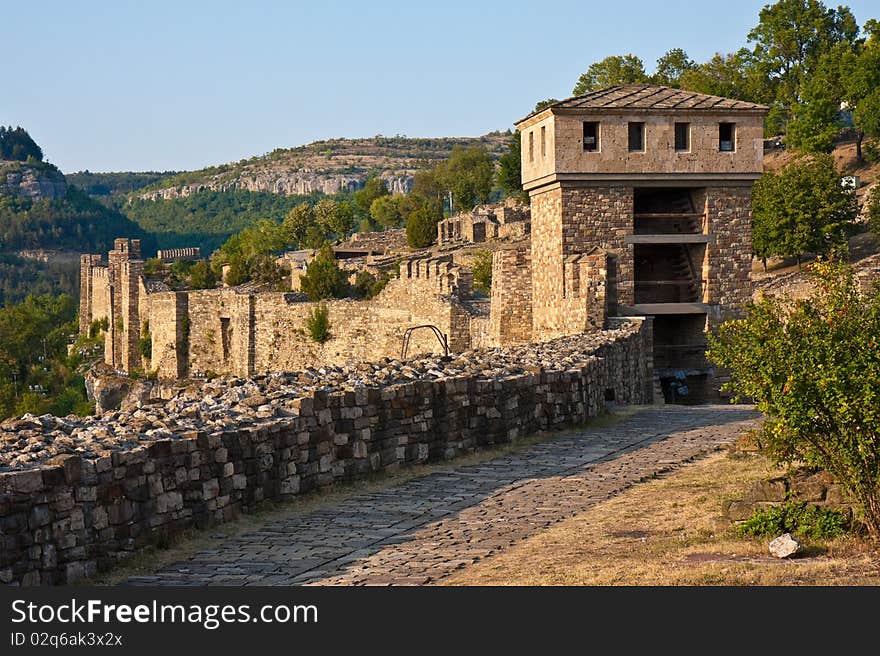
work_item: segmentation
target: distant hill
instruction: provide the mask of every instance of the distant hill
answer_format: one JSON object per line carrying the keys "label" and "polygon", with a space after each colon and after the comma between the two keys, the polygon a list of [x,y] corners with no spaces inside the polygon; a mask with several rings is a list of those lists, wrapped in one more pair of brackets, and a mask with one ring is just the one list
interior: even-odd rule
{"label": "distant hill", "polygon": [[155,172],[114,172],[96,173],[87,170],[78,172],[65,174],[68,183],[78,187],[91,196],[115,196],[127,194],[179,173],[178,171]]}
{"label": "distant hill", "polygon": [[417,138],[377,136],[370,138],[325,140],[294,148],[274,150],[264,155],[195,171],[186,172],[161,179],[137,191],[135,195],[143,199],[174,198],[184,197],[204,190],[265,192],[287,196],[321,193],[330,195],[358,190],[370,176],[381,177],[393,193],[404,193],[410,190],[415,172],[448,157],[454,146],[481,146],[496,158],[507,152],[509,133],[499,131],[478,137]]}
{"label": "distant hill", "polygon": [[147,247],[154,243],[153,238],[123,214],[98,202],[68,183],[64,175],[52,164],[31,159],[27,161],[0,160],[0,305],[21,301],[28,293],[67,293],[78,296],[78,254],[84,252],[102,253],[110,249],[114,238],[122,235],[143,238]]}

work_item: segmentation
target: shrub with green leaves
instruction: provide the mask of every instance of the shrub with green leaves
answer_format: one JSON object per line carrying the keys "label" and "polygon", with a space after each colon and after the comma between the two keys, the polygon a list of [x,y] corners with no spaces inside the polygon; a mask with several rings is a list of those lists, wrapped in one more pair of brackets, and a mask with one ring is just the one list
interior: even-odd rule
{"label": "shrub with green leaves", "polygon": [[330,246],[326,241],[312,261],[308,265],[306,273],[301,277],[300,282],[301,289],[311,300],[316,301],[332,298],[338,298],[344,296],[347,289],[346,274],[340,269]]}
{"label": "shrub with green leaves", "polygon": [[880,359],[880,286],[862,292],[851,267],[836,260],[820,260],[809,268],[817,290],[811,298],[796,301],[766,296],[747,307],[745,318],[724,323],[716,335],[709,335],[709,359],[733,372],[733,381],[724,387],[739,396],[751,397],[766,418],[761,430],[768,454],[780,463],[804,462],[827,471],[847,490],[873,539],[880,539]]}
{"label": "shrub with green leaves", "polygon": [[306,319],[306,328],[311,338],[314,342],[322,344],[329,340],[331,336],[330,331],[329,312],[327,307],[324,303],[320,303],[312,309]]}
{"label": "shrub with green leaves", "polygon": [[474,252],[472,265],[474,285],[475,289],[484,293],[489,294],[491,289],[492,277],[493,255],[492,251],[485,249],[481,249]]}
{"label": "shrub with green leaves", "polygon": [[789,501],[784,504],[756,510],[751,517],[737,526],[737,530],[743,535],[775,537],[785,533],[792,533],[806,538],[819,539],[827,539],[837,537],[847,532],[850,526],[850,520],[847,514],[843,511],[810,505],[805,502],[797,503]]}

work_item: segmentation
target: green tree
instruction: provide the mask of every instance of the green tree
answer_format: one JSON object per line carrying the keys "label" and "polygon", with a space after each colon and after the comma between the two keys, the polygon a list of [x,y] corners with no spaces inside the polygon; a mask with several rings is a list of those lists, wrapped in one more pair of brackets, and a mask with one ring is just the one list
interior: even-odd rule
{"label": "green tree", "polygon": [[346,238],[353,230],[355,223],[354,211],[350,204],[344,201],[337,201],[330,199],[323,199],[314,206],[314,214],[317,224],[322,230],[325,235],[331,234],[339,238]]}
{"label": "green tree", "polygon": [[534,108],[533,112],[539,112],[548,107],[560,101],[554,98],[549,98],[544,100],[537,102]]}
{"label": "green tree", "polygon": [[309,228],[317,225],[317,219],[315,214],[314,207],[310,204],[305,202],[297,205],[288,212],[282,223],[282,229],[285,241],[290,244],[295,244],[301,248],[304,246]]}
{"label": "green tree", "polygon": [[679,79],[680,88],[690,91],[753,102],[766,102],[772,99],[772,93],[768,88],[767,78],[758,70],[749,51],[742,49],[734,53],[724,54],[717,53],[708,61],[682,72]]}
{"label": "green tree", "polygon": [[439,204],[431,201],[425,201],[415,210],[409,214],[406,226],[407,244],[412,248],[425,248],[436,242],[437,234],[437,223],[443,217]]}
{"label": "green tree", "polygon": [[780,463],[803,462],[829,471],[855,501],[872,538],[880,540],[880,391],[876,382],[880,379],[880,286],[862,293],[851,268],[839,262],[818,262],[812,269],[817,290],[811,298],[798,302],[766,296],[747,308],[746,318],[723,324],[717,335],[709,335],[709,359],[733,372],[733,382],[726,388],[753,399],[766,418],[761,430],[768,453]]}
{"label": "green tree", "polygon": [[611,86],[649,82],[649,78],[644,69],[644,64],[640,58],[631,54],[621,56],[613,55],[590,65],[587,71],[580,76],[571,94],[578,96],[599,89]]}
{"label": "green tree", "polygon": [[469,147],[454,146],[448,159],[442,168],[440,177],[445,189],[452,192],[455,208],[460,211],[469,209],[479,203],[487,202],[491,191],[494,174],[494,167],[491,157],[486,150],[479,146]]}
{"label": "green tree", "polygon": [[479,249],[474,252],[472,266],[474,285],[475,289],[489,295],[491,290],[493,261],[493,252],[487,249]]}
{"label": "green tree", "polygon": [[41,149],[26,131],[19,126],[15,128],[0,126],[0,160],[28,161],[29,157],[32,161],[42,161],[43,157],[43,153]]}
{"label": "green tree", "polygon": [[194,290],[205,289],[210,289],[215,287],[218,281],[216,274],[209,264],[208,260],[200,260],[193,265],[189,270],[189,282],[190,288]]}
{"label": "green tree", "polygon": [[791,108],[800,101],[803,83],[812,73],[820,58],[836,44],[842,42],[852,43],[858,33],[858,26],[849,8],[843,6],[831,10],[818,0],[779,0],[774,4],[764,6],[759,13],[759,24],[750,31],[747,38],[754,44],[753,54],[756,62],[766,79],[772,80],[776,91],[775,98]]}
{"label": "green tree", "polygon": [[301,290],[313,301],[318,301],[331,298],[339,298],[345,295],[347,288],[346,275],[339,267],[333,252],[329,244],[325,242],[308,266],[306,272],[300,279]]}
{"label": "green tree", "polygon": [[651,81],[656,84],[678,88],[681,76],[686,72],[693,69],[696,65],[694,61],[690,59],[685,51],[679,48],[675,48],[669,50],[657,60],[656,73],[651,77]]}
{"label": "green tree", "polygon": [[407,215],[418,207],[418,197],[413,194],[408,195],[396,194],[382,196],[374,200],[370,208],[370,215],[374,221],[385,229],[402,227],[406,222]]}
{"label": "green tree", "polygon": [[805,253],[824,253],[844,240],[847,229],[856,215],[858,207],[854,192],[842,186],[839,174],[830,155],[818,155],[808,158],[799,158],[779,171],[765,173],[754,187],[752,216],[753,230],[753,246],[755,254],[764,260],[771,255],[799,258]]}
{"label": "green tree", "polygon": [[386,196],[390,193],[384,180],[377,177],[373,177],[367,180],[363,188],[354,193],[354,203],[361,212],[365,214],[369,214],[373,202],[380,197]]}
{"label": "green tree", "polygon": [[523,191],[521,177],[521,136],[518,131],[511,134],[508,152],[501,156],[496,174],[496,182],[504,191],[508,197],[516,198],[523,202],[527,202],[528,194]]}

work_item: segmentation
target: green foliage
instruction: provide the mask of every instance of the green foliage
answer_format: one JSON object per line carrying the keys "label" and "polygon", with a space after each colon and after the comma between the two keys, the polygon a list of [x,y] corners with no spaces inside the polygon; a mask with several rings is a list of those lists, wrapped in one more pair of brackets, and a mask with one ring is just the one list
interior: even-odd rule
{"label": "green foliage", "polygon": [[631,54],[621,56],[613,55],[590,65],[587,71],[580,76],[571,94],[575,96],[580,95],[609,86],[649,82],[649,78],[645,71],[643,61],[638,57]]}
{"label": "green foliage", "polygon": [[311,338],[314,342],[322,344],[329,340],[332,336],[330,332],[329,311],[325,303],[320,303],[313,307],[306,319],[306,328]]}
{"label": "green foliage", "polygon": [[523,202],[527,202],[528,194],[523,191],[521,179],[521,138],[519,132],[514,132],[510,139],[508,152],[500,158],[498,168],[496,172],[496,181],[508,197],[516,198]]}
{"label": "green foliage", "polygon": [[217,285],[218,277],[207,260],[200,260],[192,265],[188,270],[189,276],[189,288],[194,290],[214,288]]}
{"label": "green foliage", "polygon": [[790,108],[799,102],[803,83],[811,76],[822,55],[841,42],[852,43],[859,31],[856,22],[847,6],[831,10],[818,0],[779,0],[773,4],[766,5],[760,10],[758,24],[748,33],[748,40],[755,44],[752,53],[756,66],[774,90],[773,98]]}
{"label": "green foliage", "polygon": [[308,266],[306,272],[300,279],[301,290],[313,301],[317,301],[332,298],[341,298],[346,294],[347,290],[346,274],[339,267],[332,250],[329,244],[325,242]]}
{"label": "green foliage", "polygon": [[93,340],[99,337],[102,331],[106,333],[109,326],[109,322],[106,316],[98,320],[94,320],[90,323],[88,333],[88,338]]}
{"label": "green foliage", "polygon": [[102,197],[123,195],[152,184],[176,174],[176,171],[156,172],[117,172],[95,173],[85,170],[78,172],[65,174],[68,183],[76,186],[89,195]]}
{"label": "green foliage", "polygon": [[785,533],[792,533],[806,538],[819,539],[828,539],[837,537],[847,532],[850,522],[848,515],[838,510],[823,508],[803,502],[797,503],[789,501],[782,505],[756,510],[751,517],[737,526],[737,530],[743,535],[775,537]]}
{"label": "green foliage", "polygon": [[374,177],[367,180],[363,188],[354,193],[354,203],[361,211],[366,214],[370,213],[372,204],[378,199],[390,193],[385,182],[380,178]]}
{"label": "green foliage", "polygon": [[875,235],[880,236],[880,185],[875,184],[872,188],[867,200],[866,201],[866,213],[869,225]]}
{"label": "green foliage", "polygon": [[0,160],[27,161],[30,159],[38,162],[43,160],[43,153],[41,149],[25,130],[19,126],[15,128],[0,126]]}
{"label": "green foliage", "polygon": [[41,199],[35,200],[0,194],[0,250],[34,249],[38,248],[75,250],[81,252],[103,252],[112,248],[113,241],[119,234],[142,239],[144,248],[152,247],[152,241],[139,226],[121,214],[98,203],[71,185],[65,198],[56,200]]}
{"label": "green foliage", "polygon": [[338,201],[328,198],[324,198],[317,203],[314,208],[314,215],[317,228],[321,231],[322,240],[331,234],[338,239],[347,238],[354,228],[355,222],[355,214],[352,205],[345,201]]}
{"label": "green foliage", "polygon": [[0,306],[21,302],[29,295],[56,295],[60,294],[77,295],[79,291],[79,262],[59,261],[52,259],[48,262],[31,259],[0,251]]}
{"label": "green foliage", "polygon": [[360,270],[356,274],[355,281],[352,291],[357,298],[368,300],[372,299],[380,293],[391,279],[391,275],[386,272],[382,272],[377,276],[367,271]]}
{"label": "green foliage", "polygon": [[382,196],[374,200],[370,208],[370,213],[372,220],[384,229],[393,228],[399,228],[405,225],[408,215],[418,208],[421,201],[416,194],[396,194]]}
{"label": "green foliage", "polygon": [[655,74],[651,77],[651,81],[655,84],[677,88],[679,87],[682,75],[696,66],[695,62],[689,58],[686,52],[682,49],[678,48],[674,48],[669,50],[657,60]]}
{"label": "green foliage", "polygon": [[275,193],[234,190],[220,192],[205,190],[181,198],[148,200],[137,198],[124,199],[120,197],[113,203],[139,226],[139,230],[146,231],[154,235],[157,248],[170,248],[200,246],[203,253],[210,253],[221,245],[232,235],[265,219],[278,223],[297,205],[306,202],[315,203],[320,197],[317,193],[310,196],[285,196]]}
{"label": "green foliage", "polygon": [[780,463],[802,462],[828,471],[843,486],[857,505],[871,536],[880,537],[880,389],[880,286],[866,292],[861,291],[852,268],[842,262],[821,260],[810,268],[817,290],[814,296],[798,302],[766,296],[747,307],[745,318],[724,323],[716,335],[709,335],[709,359],[732,372],[734,381],[725,387],[739,395],[751,397],[766,418],[761,430],[769,455]]}
{"label": "green foliage", "polygon": [[880,137],[880,88],[875,88],[873,91],[863,97],[856,106],[853,113],[854,122],[861,132],[865,135],[871,137]]}
{"label": "green foliage", "polygon": [[764,259],[770,256],[797,257],[807,253],[824,253],[844,239],[847,230],[858,211],[855,194],[841,185],[839,174],[830,154],[797,159],[779,171],[765,173],[754,187],[752,216],[754,253]]}
{"label": "green foliage", "polygon": [[168,274],[170,271],[169,267],[162,259],[156,258],[148,258],[144,263],[144,274],[151,277],[159,277]]}
{"label": "green foliage", "polygon": [[487,249],[474,250],[472,267],[474,284],[475,289],[489,295],[491,290],[493,259],[493,252]]}
{"label": "green foliage", "polygon": [[534,108],[533,112],[539,112],[549,106],[559,102],[556,98],[549,98],[544,100],[537,102]]}
{"label": "green foliage", "polygon": [[708,61],[684,71],[679,78],[679,88],[695,92],[755,102],[768,102],[773,96],[767,89],[767,80],[758,69],[750,52],[744,48],[734,53],[723,54],[717,53]]}
{"label": "green foliage", "polygon": [[28,296],[23,302],[0,309],[0,417],[7,417],[28,412],[50,412],[63,415],[73,412],[88,414],[91,410],[79,370],[84,364],[101,358],[103,336],[98,329],[90,330],[90,335],[80,337],[68,357],[67,350],[69,336],[77,334],[76,304],[70,296],[41,296]]}
{"label": "green foliage", "polygon": [[782,134],[786,131],[787,124],[789,119],[788,114],[784,106],[780,103],[773,103],[770,108],[765,120],[764,134],[765,138],[773,137]]}
{"label": "green foliage", "polygon": [[145,321],[142,326],[141,335],[138,342],[138,350],[142,358],[143,358],[149,361],[152,357],[152,337],[149,328],[149,323]]}
{"label": "green foliage", "polygon": [[229,238],[211,257],[211,265],[216,276],[220,273],[223,264],[228,264],[230,268],[225,281],[233,286],[252,281],[271,283],[279,283],[284,277],[284,272],[276,263],[276,253],[286,245],[284,228],[270,220],[261,220],[254,225]]}
{"label": "green foliage", "polygon": [[442,202],[448,193],[452,193],[454,211],[467,211],[477,204],[487,202],[491,193],[494,174],[494,167],[492,159],[488,152],[480,146],[467,148],[455,146],[448,159],[432,168],[423,170],[416,173],[412,194],[426,198],[432,198]]}
{"label": "green foliage", "polygon": [[406,226],[407,244],[412,248],[425,248],[435,243],[437,236],[437,224],[442,217],[442,212],[438,203],[427,201],[409,215]]}

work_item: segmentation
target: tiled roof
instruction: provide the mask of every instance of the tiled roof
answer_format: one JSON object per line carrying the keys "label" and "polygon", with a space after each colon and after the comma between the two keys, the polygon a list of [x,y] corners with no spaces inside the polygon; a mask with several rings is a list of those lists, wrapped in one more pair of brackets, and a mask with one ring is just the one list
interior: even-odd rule
{"label": "tiled roof", "polygon": [[[552,104],[547,108],[600,110],[605,109],[634,109],[681,110],[769,110],[766,106],[754,103],[655,85],[637,84],[609,87],[566,99]],[[540,112],[531,112],[524,120]]]}

